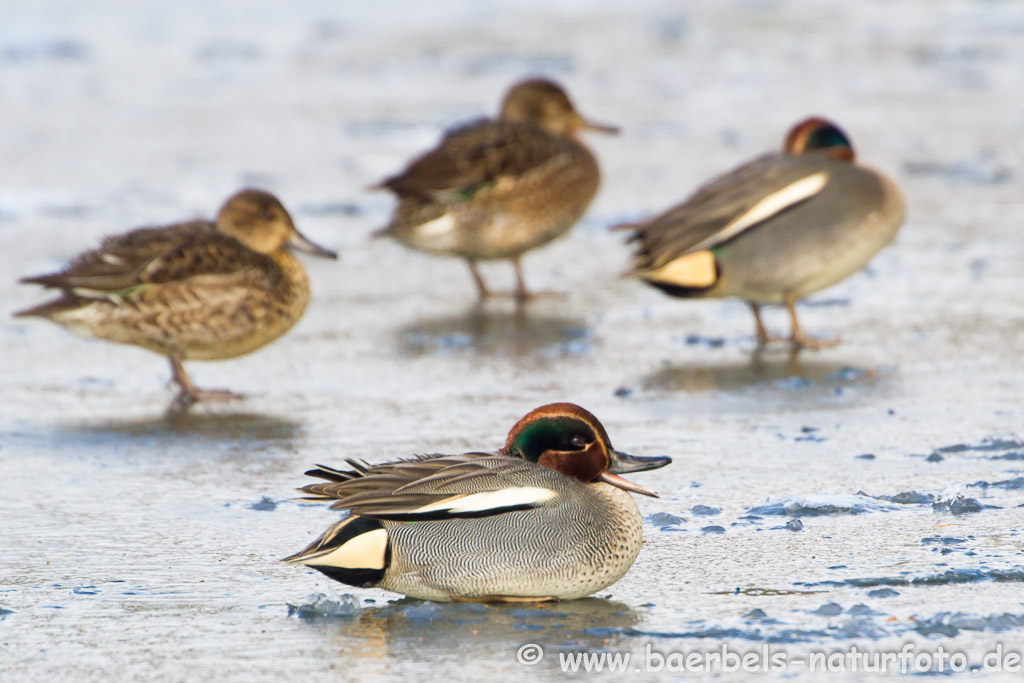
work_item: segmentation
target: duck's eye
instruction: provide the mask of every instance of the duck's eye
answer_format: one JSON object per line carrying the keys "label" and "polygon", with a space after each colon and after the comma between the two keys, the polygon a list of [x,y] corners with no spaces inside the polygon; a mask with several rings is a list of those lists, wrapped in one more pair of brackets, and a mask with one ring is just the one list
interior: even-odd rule
{"label": "duck's eye", "polygon": [[577,449],[583,449],[587,444],[587,443],[584,437],[579,435],[576,435],[571,438],[570,442],[573,447]]}

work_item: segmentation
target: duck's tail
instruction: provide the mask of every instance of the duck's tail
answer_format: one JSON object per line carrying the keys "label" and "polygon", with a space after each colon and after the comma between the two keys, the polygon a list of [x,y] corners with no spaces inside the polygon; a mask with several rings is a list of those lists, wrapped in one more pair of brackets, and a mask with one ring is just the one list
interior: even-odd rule
{"label": "duck's tail", "polygon": [[18,311],[12,314],[14,318],[33,317],[37,317],[47,319],[53,319],[60,314],[76,309],[81,305],[80,300],[74,297],[67,296],[63,296],[35,306]]}
{"label": "duck's tail", "polygon": [[380,521],[360,516],[350,516],[333,525],[311,544],[299,552],[284,559],[285,562],[309,566],[337,581],[359,587],[372,587],[380,582],[390,563],[391,552],[388,534]]}

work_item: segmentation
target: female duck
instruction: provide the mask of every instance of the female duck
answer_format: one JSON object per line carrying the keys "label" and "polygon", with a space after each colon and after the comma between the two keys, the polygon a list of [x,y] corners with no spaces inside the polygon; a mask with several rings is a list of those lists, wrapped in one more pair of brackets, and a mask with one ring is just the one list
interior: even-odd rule
{"label": "female duck", "polygon": [[312,243],[297,231],[290,216],[276,197],[262,190],[245,189],[227,199],[214,222],[200,220],[153,228],[143,228],[104,239],[99,248],[78,255],[60,272],[20,280],[62,291],[59,298],[15,314],[47,318],[79,335],[139,346],[169,357],[174,381],[180,388],[177,404],[185,406],[200,400],[227,400],[238,396],[225,390],[197,390],[181,365],[184,360],[219,360],[244,355],[278,338],[300,319],[309,299],[309,283],[301,263],[287,250],[288,245],[315,255],[336,259],[336,254]]}
{"label": "female duck", "polygon": [[834,124],[821,118],[810,118],[794,126],[787,136],[782,153],[764,155],[705,184],[682,203],[645,222],[625,227],[636,229],[631,239],[639,245],[630,273],[669,294],[682,297],[739,297],[747,301],[754,315],[759,346],[782,339],[769,336],[759,316],[761,304],[785,304],[791,319],[790,342],[797,347],[823,347],[839,341],[813,339],[802,334],[795,308],[796,301],[841,280],[863,267],[879,249],[890,243],[904,220],[904,203],[899,188],[881,173],[857,164],[849,138]]}
{"label": "female duck", "polygon": [[330,482],[303,487],[310,500],[334,500],[333,508],[348,509],[351,514],[330,528],[310,546],[285,561],[307,565],[340,582],[362,587],[377,587],[418,598],[440,601],[533,601],[582,598],[622,578],[632,565],[642,545],[641,516],[628,491],[656,497],[656,492],[623,479],[619,474],[654,469],[670,464],[669,457],[636,457],[613,450],[604,427],[591,413],[572,403],[557,403],[536,408],[513,426],[504,447],[496,453],[468,453],[461,455],[430,455],[371,466],[350,460],[351,472],[321,466],[306,473]]}
{"label": "female duck", "polygon": [[446,133],[438,147],[411,162],[405,170],[379,184],[396,194],[398,204],[390,224],[375,234],[393,238],[408,247],[430,253],[466,258],[481,300],[491,295],[475,264],[480,260],[508,259],[513,261],[517,280],[516,297],[521,301],[532,297],[523,280],[520,258],[523,254],[566,233],[583,214],[598,190],[599,172],[596,159],[576,137],[581,129],[615,133],[617,129],[584,121],[560,86],[545,79],[530,79],[514,85],[505,96],[498,119],[473,122]]}

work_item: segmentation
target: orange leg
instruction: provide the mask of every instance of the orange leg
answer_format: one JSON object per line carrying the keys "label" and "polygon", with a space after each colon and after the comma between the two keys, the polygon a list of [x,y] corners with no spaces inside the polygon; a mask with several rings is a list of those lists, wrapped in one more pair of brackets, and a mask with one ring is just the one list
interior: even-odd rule
{"label": "orange leg", "polygon": [[786,294],[785,304],[791,320],[791,333],[789,339],[790,343],[796,348],[805,348],[816,349],[827,348],[838,345],[841,339],[819,339],[806,336],[802,333],[796,310],[796,300],[792,295]]}

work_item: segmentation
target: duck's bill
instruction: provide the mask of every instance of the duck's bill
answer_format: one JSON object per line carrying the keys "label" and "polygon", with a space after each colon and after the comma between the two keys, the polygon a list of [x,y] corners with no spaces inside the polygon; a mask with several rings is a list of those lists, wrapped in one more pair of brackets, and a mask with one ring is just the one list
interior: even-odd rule
{"label": "duck's bill", "polygon": [[579,129],[613,135],[618,135],[620,132],[620,128],[616,126],[595,122],[580,118]]}
{"label": "duck's bill", "polygon": [[659,497],[658,493],[652,489],[635,483],[615,474],[606,471],[600,475],[599,480],[616,487],[624,490],[644,495],[657,498]]}
{"label": "duck's bill", "polygon": [[610,463],[608,471],[614,474],[621,474],[651,470],[661,468],[673,462],[669,456],[658,456],[648,457],[636,456],[614,450],[610,450]]}
{"label": "duck's bill", "polygon": [[297,250],[311,255],[333,259],[337,259],[338,256],[336,252],[316,244],[297,231],[296,229],[292,235],[290,242],[293,248]]}
{"label": "duck's bill", "polygon": [[646,471],[663,467],[671,463],[671,458],[664,456],[645,457],[635,456],[619,451],[612,450],[610,454],[611,460],[609,467],[600,477],[601,481],[625,490],[652,497],[658,497],[657,493],[653,490],[630,481],[618,475],[626,473]]}

